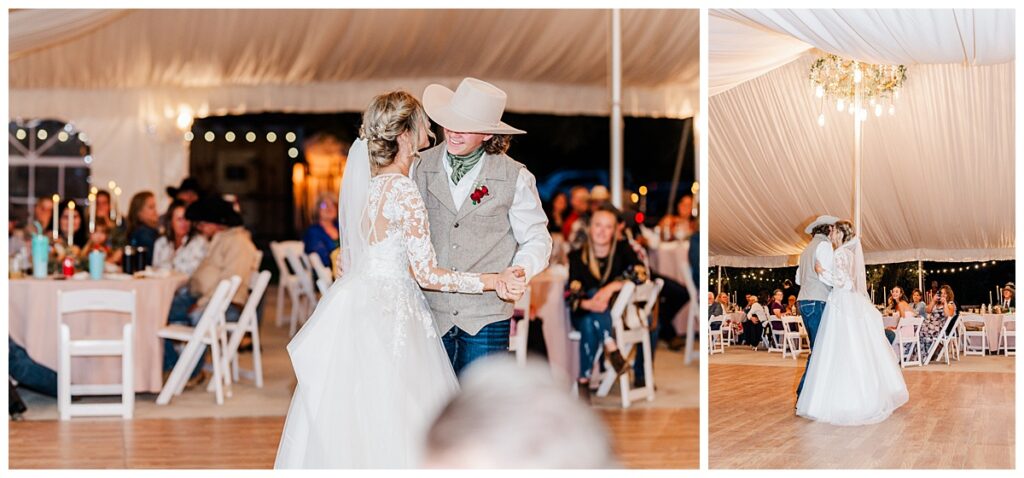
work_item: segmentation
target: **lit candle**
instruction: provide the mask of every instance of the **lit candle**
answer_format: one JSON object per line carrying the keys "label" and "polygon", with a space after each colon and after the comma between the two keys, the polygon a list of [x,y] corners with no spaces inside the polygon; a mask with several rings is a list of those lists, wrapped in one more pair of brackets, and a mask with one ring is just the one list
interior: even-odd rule
{"label": "lit candle", "polygon": [[[112,180],[108,182],[108,190],[112,192],[114,192],[114,191],[116,187],[116,182]],[[115,208],[110,206],[109,211],[109,215],[111,220],[115,220]],[[110,197],[108,194],[108,202]]]}
{"label": "lit candle", "polygon": [[89,231],[91,235],[95,231],[96,207],[95,199],[96,199],[95,193],[91,192],[88,197],[90,217],[89,220]]}
{"label": "lit candle", "polygon": [[992,294],[990,290],[990,298],[989,303],[991,306],[992,302]]}
{"label": "lit candle", "polygon": [[122,191],[119,186],[114,188],[115,199],[114,204],[114,208],[112,208],[115,212],[115,221],[117,226],[120,226],[122,221],[119,204],[120,202],[120,198]]}
{"label": "lit candle", "polygon": [[52,235],[55,242],[59,239],[58,225],[59,221],[59,204],[60,198],[58,194],[54,194],[52,197],[53,206],[52,223]]}
{"label": "lit candle", "polygon": [[73,246],[73,238],[74,232],[73,217],[75,206],[74,201],[70,201],[68,206],[67,215],[67,219],[68,223],[67,228],[68,242],[69,254],[71,249]]}

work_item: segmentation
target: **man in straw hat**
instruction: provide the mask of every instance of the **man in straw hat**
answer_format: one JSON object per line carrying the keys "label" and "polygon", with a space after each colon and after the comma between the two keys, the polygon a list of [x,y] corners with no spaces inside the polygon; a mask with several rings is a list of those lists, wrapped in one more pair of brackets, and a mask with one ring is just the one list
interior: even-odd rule
{"label": "man in straw hat", "polygon": [[1013,282],[1008,282],[1002,289],[1002,297],[1000,303],[1000,305],[1004,311],[1008,310],[1012,307],[1016,308],[1015,307],[1015,286]]}
{"label": "man in straw hat", "polygon": [[[812,239],[801,254],[795,280],[800,287],[797,304],[808,334],[808,339],[812,350],[822,315],[830,292],[833,286],[831,275],[833,268],[833,241],[837,232],[834,226],[839,219],[829,215],[820,215],[805,228],[804,232],[811,235]],[[802,390],[811,358],[809,355],[808,363],[797,390],[798,399]],[[816,263],[822,267],[821,273],[816,272]]]}
{"label": "man in straw hat", "polygon": [[[526,133],[501,122],[507,95],[495,86],[475,78],[465,78],[454,92],[438,84],[429,85],[423,93],[423,105],[430,118],[444,128],[444,142],[422,153],[412,175],[424,199],[439,266],[458,271],[500,271],[511,265],[521,266],[528,280],[547,267],[552,244],[534,176],[521,164],[506,155],[512,135]],[[460,295],[425,291],[454,370],[458,373],[472,361],[487,354],[508,351],[513,303],[520,298],[504,290],[480,295]]]}

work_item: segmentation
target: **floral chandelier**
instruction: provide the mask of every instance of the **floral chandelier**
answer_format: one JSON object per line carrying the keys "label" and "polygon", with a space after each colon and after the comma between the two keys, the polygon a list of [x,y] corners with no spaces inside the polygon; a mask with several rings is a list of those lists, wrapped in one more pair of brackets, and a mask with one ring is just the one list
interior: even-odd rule
{"label": "floral chandelier", "polygon": [[890,116],[895,114],[894,100],[899,98],[899,92],[906,78],[906,67],[902,65],[884,65],[864,63],[845,59],[833,54],[828,54],[817,59],[810,67],[809,78],[815,90],[815,96],[821,100],[818,122],[819,126],[824,126],[825,118],[823,110],[826,101],[835,101],[837,111],[846,111],[861,121],[867,118],[869,108],[873,109],[876,116],[881,116],[885,109]]}

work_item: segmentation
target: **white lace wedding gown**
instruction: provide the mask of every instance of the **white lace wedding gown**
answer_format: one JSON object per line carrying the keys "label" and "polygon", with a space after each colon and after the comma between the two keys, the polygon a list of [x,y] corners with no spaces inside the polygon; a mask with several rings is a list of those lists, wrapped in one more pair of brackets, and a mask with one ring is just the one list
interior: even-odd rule
{"label": "white lace wedding gown", "polygon": [[274,468],[404,468],[416,466],[423,438],[430,423],[459,387],[421,288],[464,293],[482,293],[483,285],[478,274],[455,272],[437,268],[423,202],[415,183],[405,175],[380,175],[369,180],[363,223],[367,253],[357,270],[347,271],[320,301],[313,314],[287,347],[298,382],[288,413]]}
{"label": "white lace wedding gown", "polygon": [[856,274],[863,280],[863,257],[859,247],[859,237],[835,250],[833,279],[835,284],[823,313],[805,383],[797,404],[797,414],[810,419],[837,425],[851,426],[878,423],[890,416],[894,410],[906,403],[909,397],[896,357],[885,335],[882,316],[865,294],[858,292]]}

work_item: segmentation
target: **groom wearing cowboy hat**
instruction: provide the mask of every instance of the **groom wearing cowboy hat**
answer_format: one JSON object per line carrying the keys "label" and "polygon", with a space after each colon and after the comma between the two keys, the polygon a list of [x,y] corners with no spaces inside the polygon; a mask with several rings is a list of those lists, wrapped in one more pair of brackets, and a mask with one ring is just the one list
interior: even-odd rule
{"label": "groom wearing cowboy hat", "polygon": [[[526,133],[501,121],[507,95],[495,86],[475,78],[465,78],[455,91],[437,84],[428,85],[423,94],[423,105],[429,117],[444,128],[444,142],[422,153],[412,175],[424,199],[429,218],[431,236],[439,266],[457,271],[494,272],[515,265],[524,268],[527,281],[547,267],[552,245],[535,178],[525,167],[505,154],[512,135]],[[446,350],[457,375],[469,363],[485,355],[508,351],[513,303],[521,297],[506,291],[469,295],[424,291]]]}
{"label": "groom wearing cowboy hat", "polygon": [[[795,281],[800,287],[797,305],[808,334],[808,339],[812,352],[809,356],[807,364],[796,393],[799,399],[813,353],[816,334],[832,287],[833,253],[832,241],[836,238],[837,230],[835,225],[839,220],[836,216],[820,215],[805,228],[804,232],[813,237],[800,256]],[[821,274],[816,271],[816,263],[823,268]]]}

